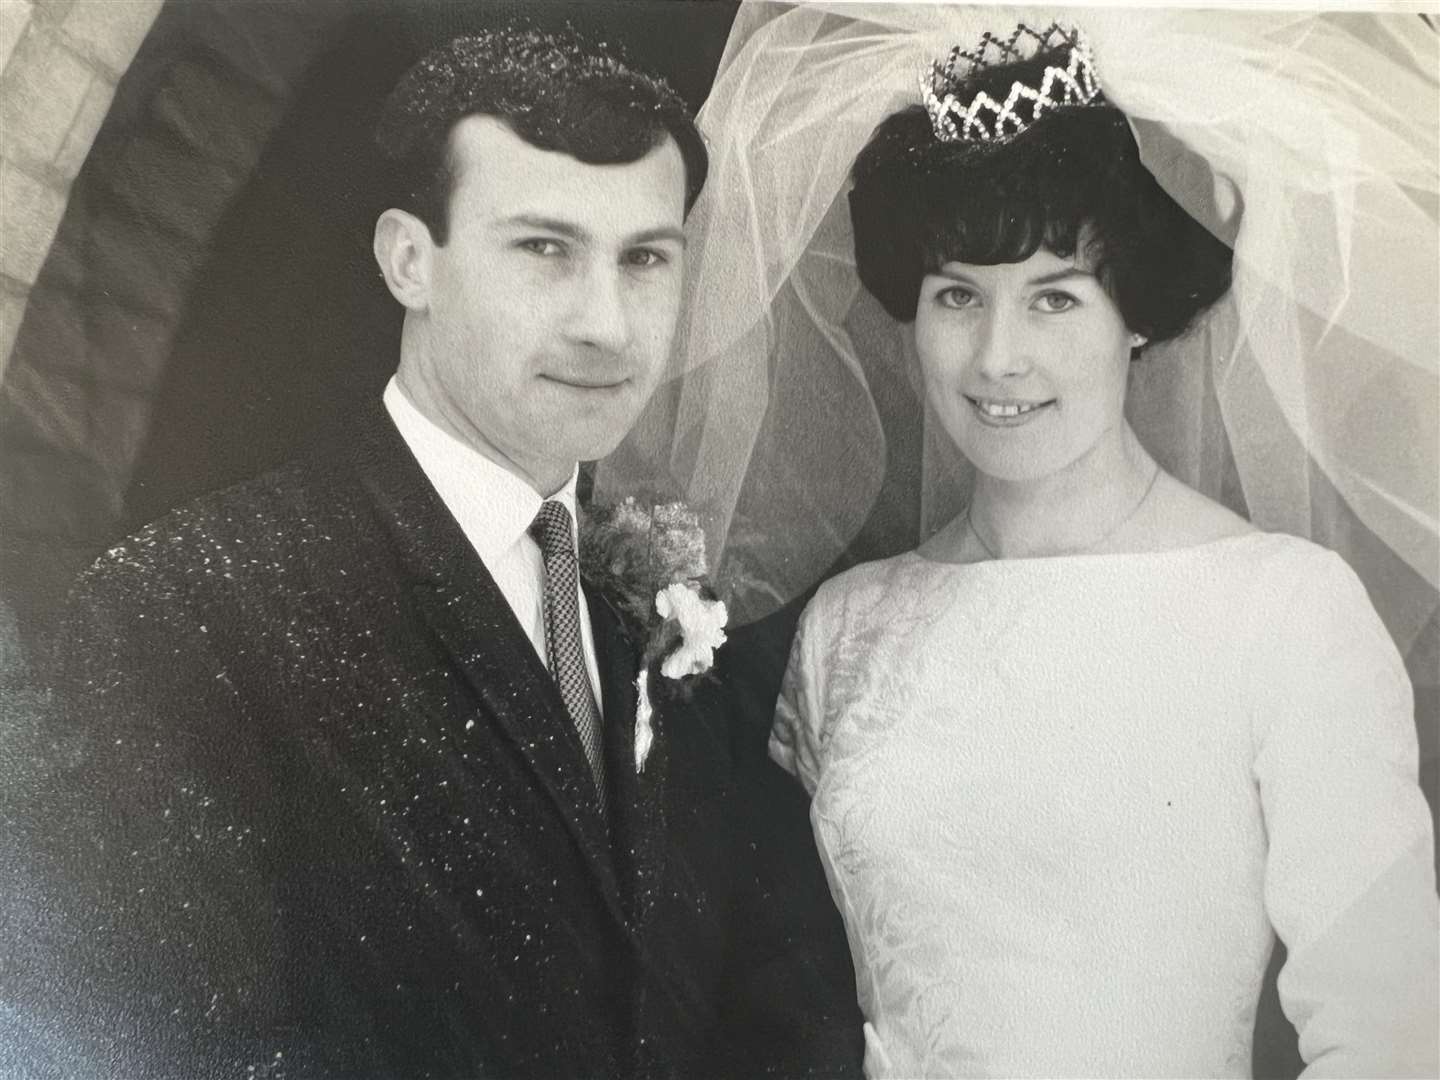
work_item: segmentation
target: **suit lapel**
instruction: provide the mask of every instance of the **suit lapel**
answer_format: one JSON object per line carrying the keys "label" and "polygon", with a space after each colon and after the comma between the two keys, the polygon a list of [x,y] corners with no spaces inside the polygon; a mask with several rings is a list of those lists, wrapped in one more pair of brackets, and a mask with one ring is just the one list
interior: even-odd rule
{"label": "suit lapel", "polygon": [[385,414],[368,414],[355,443],[355,464],[405,569],[416,608],[435,635],[439,652],[462,674],[501,733],[514,745],[574,838],[608,908],[622,925],[629,926],[612,862],[606,828],[597,808],[589,766],[560,694],[499,589]]}
{"label": "suit lapel", "polygon": [[637,692],[635,681],[638,671],[640,643],[631,642],[617,613],[602,592],[585,587],[602,686],[606,763],[610,786],[611,823],[616,859],[623,883],[625,900],[632,926],[639,930],[652,908],[664,870],[666,835],[663,794],[668,760],[667,747],[658,713],[653,719],[657,734],[642,771],[637,771],[635,754]]}

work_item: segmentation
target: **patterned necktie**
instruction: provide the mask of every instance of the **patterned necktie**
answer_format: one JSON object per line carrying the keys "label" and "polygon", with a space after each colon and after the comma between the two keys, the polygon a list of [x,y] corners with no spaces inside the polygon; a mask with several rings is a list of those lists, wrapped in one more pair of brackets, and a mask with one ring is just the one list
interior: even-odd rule
{"label": "patterned necktie", "polygon": [[553,500],[544,502],[529,531],[540,547],[545,569],[544,608],[546,639],[550,670],[573,721],[593,773],[602,813],[607,809],[607,797],[600,717],[586,668],[582,648],[578,595],[578,569],[570,513],[562,503]]}

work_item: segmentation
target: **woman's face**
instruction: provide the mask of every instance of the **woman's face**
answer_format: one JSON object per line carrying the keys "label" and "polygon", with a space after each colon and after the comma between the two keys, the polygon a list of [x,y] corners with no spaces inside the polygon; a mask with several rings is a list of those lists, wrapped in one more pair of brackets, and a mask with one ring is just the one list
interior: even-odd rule
{"label": "woman's face", "polygon": [[929,402],[954,442],[978,470],[999,480],[1026,481],[1053,475],[1113,439],[1118,448],[1124,428],[1123,411],[1131,349],[1145,340],[1131,333],[1100,281],[1076,259],[1064,259],[1042,248],[1023,262],[987,266],[952,262],[923,278],[914,330]]}

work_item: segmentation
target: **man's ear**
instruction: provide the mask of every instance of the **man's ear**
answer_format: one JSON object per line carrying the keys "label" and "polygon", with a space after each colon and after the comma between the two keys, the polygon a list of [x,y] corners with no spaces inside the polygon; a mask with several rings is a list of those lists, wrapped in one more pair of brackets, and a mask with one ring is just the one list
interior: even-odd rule
{"label": "man's ear", "polygon": [[434,244],[428,226],[413,214],[393,208],[384,211],[377,220],[373,240],[374,255],[390,292],[407,310],[424,310],[428,305]]}

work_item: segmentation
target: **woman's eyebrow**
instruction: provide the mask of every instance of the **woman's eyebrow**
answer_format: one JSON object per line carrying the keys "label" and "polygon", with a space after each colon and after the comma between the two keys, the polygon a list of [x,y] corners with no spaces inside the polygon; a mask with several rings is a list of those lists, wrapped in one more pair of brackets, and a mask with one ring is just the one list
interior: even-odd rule
{"label": "woman's eyebrow", "polygon": [[945,277],[967,284],[973,284],[973,281],[960,270],[952,268],[954,264],[946,264],[931,272],[935,275]]}
{"label": "woman's eyebrow", "polygon": [[1095,279],[1093,274],[1077,267],[1071,267],[1031,279],[1028,284],[1032,286],[1046,285],[1076,278],[1084,278]]}

